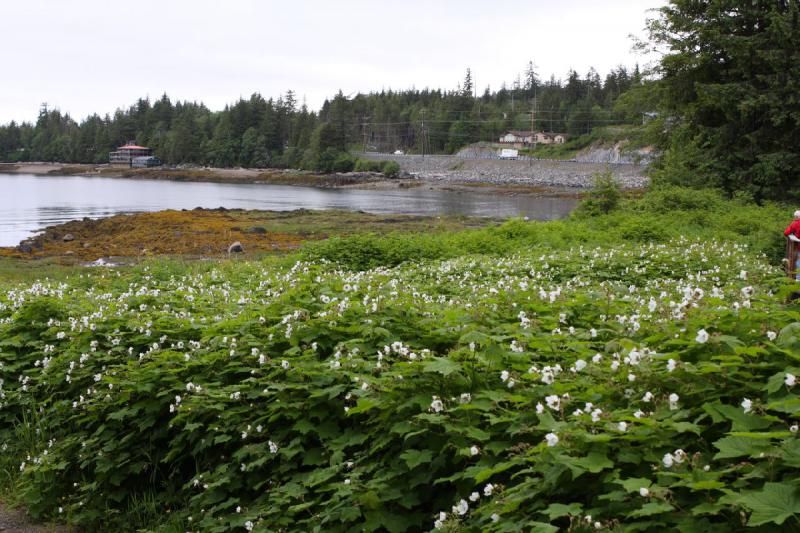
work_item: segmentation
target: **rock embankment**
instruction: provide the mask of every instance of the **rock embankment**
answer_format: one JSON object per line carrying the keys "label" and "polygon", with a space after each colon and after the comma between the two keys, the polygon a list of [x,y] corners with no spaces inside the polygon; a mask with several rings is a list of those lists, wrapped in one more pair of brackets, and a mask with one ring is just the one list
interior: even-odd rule
{"label": "rock embankment", "polygon": [[514,184],[549,187],[591,188],[593,184],[595,174],[609,170],[622,188],[643,188],[648,182],[644,166],[629,164],[613,164],[570,161],[475,159],[436,155],[430,156],[376,154],[357,154],[362,158],[376,160],[389,160],[396,161],[403,171],[419,179],[438,181],[475,182],[494,184]]}

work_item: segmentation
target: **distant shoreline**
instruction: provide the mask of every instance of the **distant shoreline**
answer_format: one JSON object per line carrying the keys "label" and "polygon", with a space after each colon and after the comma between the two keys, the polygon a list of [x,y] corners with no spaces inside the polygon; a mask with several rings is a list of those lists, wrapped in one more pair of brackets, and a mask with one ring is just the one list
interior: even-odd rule
{"label": "distant shoreline", "polygon": [[161,180],[193,182],[270,184],[327,188],[360,189],[374,190],[423,187],[430,189],[458,192],[521,195],[533,195],[541,197],[555,197],[582,198],[586,188],[541,185],[526,183],[498,183],[487,180],[434,179],[407,175],[399,178],[387,178],[377,173],[318,174],[313,172],[298,170],[196,167],[182,169],[168,168],[123,168],[104,165],[28,162],[24,163],[0,163],[0,174],[62,175],[88,177]]}

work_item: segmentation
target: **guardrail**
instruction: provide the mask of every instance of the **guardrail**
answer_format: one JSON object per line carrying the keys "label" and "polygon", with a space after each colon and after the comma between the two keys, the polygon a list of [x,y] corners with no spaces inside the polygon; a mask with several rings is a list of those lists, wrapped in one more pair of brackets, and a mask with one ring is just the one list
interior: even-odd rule
{"label": "guardrail", "polygon": [[565,163],[595,165],[641,166],[646,166],[646,163],[606,162],[581,161],[576,159],[559,159],[541,158],[530,156],[521,155],[514,158],[504,158],[494,154],[465,154],[461,155],[453,154],[399,154],[379,152],[352,152],[357,156],[374,156],[396,158],[424,158],[455,159],[480,160],[509,161],[523,161]]}

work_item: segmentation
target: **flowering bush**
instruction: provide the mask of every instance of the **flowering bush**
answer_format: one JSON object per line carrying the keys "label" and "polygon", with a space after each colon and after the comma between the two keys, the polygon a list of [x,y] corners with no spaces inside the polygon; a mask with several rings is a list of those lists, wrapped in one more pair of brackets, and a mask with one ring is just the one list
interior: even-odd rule
{"label": "flowering bush", "polygon": [[676,529],[719,531],[769,524],[796,527],[800,513],[797,375],[800,370],[800,314],[781,300],[792,286],[761,257],[736,244],[677,240],[670,243],[556,250],[543,247],[501,257],[471,256],[355,272],[327,262],[201,264],[151,263],[135,270],[81,275],[64,282],[5,287],[0,296],[0,461],[19,496],[36,516],[57,516],[88,527],[156,528],[202,531],[327,530],[529,530]]}

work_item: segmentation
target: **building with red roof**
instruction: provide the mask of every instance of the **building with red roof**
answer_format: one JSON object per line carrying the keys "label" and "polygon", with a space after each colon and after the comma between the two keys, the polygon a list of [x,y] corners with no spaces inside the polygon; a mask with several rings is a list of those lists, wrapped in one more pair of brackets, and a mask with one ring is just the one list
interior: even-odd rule
{"label": "building with red roof", "polygon": [[137,145],[132,141],[130,141],[124,145],[119,147],[116,151],[110,152],[109,159],[110,164],[114,166],[123,166],[132,167],[134,162],[138,158],[150,158],[152,155],[152,151],[150,148]]}

